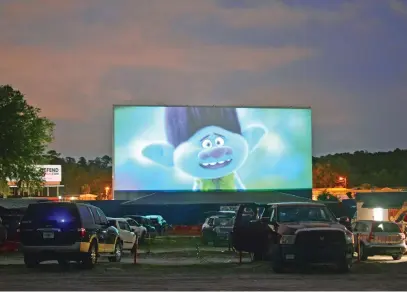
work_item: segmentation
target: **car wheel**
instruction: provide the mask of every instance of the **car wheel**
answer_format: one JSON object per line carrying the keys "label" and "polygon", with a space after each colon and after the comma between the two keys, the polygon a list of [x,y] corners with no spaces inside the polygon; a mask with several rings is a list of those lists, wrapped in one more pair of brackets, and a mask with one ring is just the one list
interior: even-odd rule
{"label": "car wheel", "polygon": [[145,241],[146,236],[146,232],[142,232],[140,239],[140,243],[144,243]]}
{"label": "car wheel", "polygon": [[278,245],[274,245],[270,248],[271,254],[270,253],[271,260],[271,264],[272,268],[275,273],[283,273],[285,270],[285,264],[280,252]]}
{"label": "car wheel", "polygon": [[338,268],[339,272],[344,273],[349,273],[352,267],[352,259],[347,259],[346,257],[340,261],[338,265]]}
{"label": "car wheel", "polygon": [[120,262],[122,257],[122,244],[118,241],[115,246],[114,253],[115,254],[107,259],[111,262]]}
{"label": "car wheel", "polygon": [[271,260],[271,264],[272,268],[275,273],[283,273],[285,270],[285,266],[283,261],[278,255],[277,257],[273,257],[275,258]]}
{"label": "car wheel", "polygon": [[90,246],[89,249],[88,253],[86,253],[85,257],[82,261],[82,263],[83,267],[87,269],[91,269],[96,265],[98,258],[98,253],[97,244],[93,241]]}
{"label": "car wheel", "polygon": [[64,259],[60,259],[59,258],[58,263],[61,267],[67,268],[69,265],[69,261]]}
{"label": "car wheel", "polygon": [[368,257],[366,253],[364,245],[362,245],[360,246],[359,257],[361,261],[365,261],[369,258]]}
{"label": "car wheel", "polygon": [[24,254],[24,262],[26,267],[29,268],[34,268],[39,264],[39,260],[33,255],[28,254]]}
{"label": "car wheel", "polygon": [[392,255],[393,260],[401,260],[403,255],[401,254],[397,255]]}
{"label": "car wheel", "polygon": [[252,262],[262,261],[263,260],[263,256],[262,253],[256,252],[252,252],[254,253],[250,253],[250,255]]}
{"label": "car wheel", "polygon": [[207,238],[205,237],[207,236],[202,235],[201,237],[201,241],[203,245],[208,245],[208,243],[209,243]]}

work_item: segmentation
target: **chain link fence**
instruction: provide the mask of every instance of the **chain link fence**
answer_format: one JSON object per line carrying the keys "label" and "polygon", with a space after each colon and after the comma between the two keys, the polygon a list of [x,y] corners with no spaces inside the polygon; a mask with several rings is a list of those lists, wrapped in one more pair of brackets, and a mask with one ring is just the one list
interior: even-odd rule
{"label": "chain link fence", "polygon": [[228,241],[216,244],[216,246],[212,243],[204,244],[199,236],[161,236],[154,238],[147,238],[139,244],[137,253],[138,259],[138,263],[163,264],[213,264],[217,263],[221,264],[232,263],[243,263],[253,261],[250,255],[246,253],[241,254],[235,251]]}

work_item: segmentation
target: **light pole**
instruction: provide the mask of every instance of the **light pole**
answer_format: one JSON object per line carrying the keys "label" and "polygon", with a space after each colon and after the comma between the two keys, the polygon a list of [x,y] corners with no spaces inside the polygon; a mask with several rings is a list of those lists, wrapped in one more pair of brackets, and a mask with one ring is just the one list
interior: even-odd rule
{"label": "light pole", "polygon": [[339,177],[339,181],[344,183],[344,187],[347,188],[347,177],[341,176]]}

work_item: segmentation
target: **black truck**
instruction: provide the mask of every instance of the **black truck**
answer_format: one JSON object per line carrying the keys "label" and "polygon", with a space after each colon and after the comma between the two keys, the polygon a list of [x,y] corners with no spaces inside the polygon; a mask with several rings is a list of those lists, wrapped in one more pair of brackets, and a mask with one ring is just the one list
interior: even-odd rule
{"label": "black truck", "polygon": [[323,204],[310,202],[300,202],[296,203],[254,204],[240,205],[232,231],[232,245],[238,251],[252,253],[254,260],[270,260],[274,271],[278,273],[285,272],[285,268],[291,264],[305,269],[310,264],[335,264],[341,272],[349,272],[352,266],[354,235],[342,225],[345,218],[337,220],[330,210]]}

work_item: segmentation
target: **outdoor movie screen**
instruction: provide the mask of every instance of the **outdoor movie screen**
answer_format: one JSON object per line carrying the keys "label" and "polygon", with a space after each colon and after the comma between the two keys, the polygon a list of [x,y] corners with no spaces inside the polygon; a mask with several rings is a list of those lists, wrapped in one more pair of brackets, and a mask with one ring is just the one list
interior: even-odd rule
{"label": "outdoor movie screen", "polygon": [[169,106],[114,106],[114,191],[199,191],[258,191],[308,189],[312,189],[312,132],[311,109],[281,108],[256,108]]}

